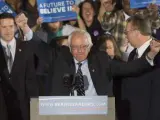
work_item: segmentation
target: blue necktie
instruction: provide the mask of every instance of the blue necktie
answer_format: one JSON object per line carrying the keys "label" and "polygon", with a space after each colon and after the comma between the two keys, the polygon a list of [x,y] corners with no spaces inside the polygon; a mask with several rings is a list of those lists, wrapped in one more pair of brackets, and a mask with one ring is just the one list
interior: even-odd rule
{"label": "blue necktie", "polygon": [[10,73],[12,68],[13,62],[13,60],[11,52],[11,46],[9,45],[7,45],[6,50],[6,59],[9,72]]}

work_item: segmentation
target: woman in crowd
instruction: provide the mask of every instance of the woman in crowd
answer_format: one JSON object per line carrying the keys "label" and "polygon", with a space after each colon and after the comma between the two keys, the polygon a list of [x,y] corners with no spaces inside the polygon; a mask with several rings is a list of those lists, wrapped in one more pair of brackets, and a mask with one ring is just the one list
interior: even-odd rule
{"label": "woman in crowd", "polygon": [[85,25],[82,19],[79,14],[80,13],[80,9],[77,5],[73,5],[72,7],[72,11],[77,13],[77,19],[76,20],[72,20],[68,21],[68,24],[75,27],[79,28],[83,30],[87,30],[86,29]]}
{"label": "woman in crowd", "polygon": [[23,9],[27,14],[28,19],[28,23],[30,27],[34,27],[36,25],[36,21],[39,15],[38,12],[37,5],[37,1],[35,0],[25,0],[25,2],[23,4]]}
{"label": "woman in crowd", "polygon": [[86,27],[87,32],[91,35],[92,41],[95,46],[97,44],[97,40],[99,36],[101,36],[104,32],[102,28],[101,29],[101,25],[97,18],[97,14],[96,14],[97,12],[95,8],[94,3],[92,0],[85,0],[84,2],[80,3],[80,15],[83,20]]}
{"label": "woman in crowd", "polygon": [[[116,43],[116,41],[113,35],[109,34],[104,34],[106,35],[102,35],[99,39],[99,50],[102,51],[106,52],[110,57],[112,59],[110,60],[115,59],[121,60],[121,54],[119,49]],[[113,84],[111,80],[108,91],[110,92],[108,92],[109,94],[107,95],[112,96],[114,95],[115,97],[116,111],[118,110],[119,110],[120,106],[120,104],[118,104],[122,102],[119,102],[121,99],[121,86],[122,82],[121,84],[122,81],[120,79],[122,78],[118,78],[114,77],[113,80]],[[116,114],[116,116],[118,116],[117,111]]]}
{"label": "woman in crowd", "polygon": [[99,40],[99,50],[101,51],[105,51],[110,57],[111,59],[115,58],[113,59],[120,59],[121,58],[121,54],[120,51],[117,46],[114,36],[113,36],[109,34],[105,34],[105,35],[100,36],[98,42]]}
{"label": "woman in crowd", "polygon": [[101,24],[103,21],[104,15],[106,15],[110,14],[114,9],[115,12],[117,8],[116,5],[116,0],[99,0],[100,7],[99,8],[98,19]]}

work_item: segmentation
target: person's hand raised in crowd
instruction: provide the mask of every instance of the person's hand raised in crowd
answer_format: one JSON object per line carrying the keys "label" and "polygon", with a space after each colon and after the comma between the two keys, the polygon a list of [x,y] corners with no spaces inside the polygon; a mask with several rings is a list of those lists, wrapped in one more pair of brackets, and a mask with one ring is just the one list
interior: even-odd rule
{"label": "person's hand raised in crowd", "polygon": [[100,0],[101,4],[101,6],[103,6],[105,8],[106,12],[112,12],[115,7],[116,3],[115,1],[113,4],[112,0]]}
{"label": "person's hand raised in crowd", "polygon": [[155,12],[158,11],[158,6],[155,4],[150,4],[146,7],[149,9]]}
{"label": "person's hand raised in crowd", "polygon": [[80,10],[78,6],[77,5],[73,5],[72,7],[72,11],[77,13],[78,16],[79,14]]}
{"label": "person's hand raised in crowd", "polygon": [[32,27],[32,31],[36,32],[37,31],[41,28],[41,24],[43,23],[43,18],[42,17],[38,17],[36,23],[37,24]]}
{"label": "person's hand raised in crowd", "polygon": [[24,13],[21,13],[19,14],[15,17],[15,21],[18,27],[20,27],[23,31],[24,28],[28,27],[27,21],[28,23],[28,18],[26,17]]}
{"label": "person's hand raised in crowd", "polygon": [[38,17],[36,23],[37,25],[41,25],[43,22],[43,18],[42,17]]}
{"label": "person's hand raised in crowd", "polygon": [[19,27],[23,32],[25,34],[29,32],[30,30],[30,29],[27,23],[28,22],[28,18],[26,17],[24,13],[21,13],[19,14],[15,17],[15,21],[19,30]]}
{"label": "person's hand raised in crowd", "polygon": [[160,51],[160,40],[152,40],[150,43],[150,53],[149,51],[148,55],[151,59],[155,59],[154,58]]}
{"label": "person's hand raised in crowd", "polygon": [[155,18],[155,20],[158,16],[158,6],[155,4],[149,4],[147,7],[147,9],[151,12],[152,16],[152,20],[153,19]]}

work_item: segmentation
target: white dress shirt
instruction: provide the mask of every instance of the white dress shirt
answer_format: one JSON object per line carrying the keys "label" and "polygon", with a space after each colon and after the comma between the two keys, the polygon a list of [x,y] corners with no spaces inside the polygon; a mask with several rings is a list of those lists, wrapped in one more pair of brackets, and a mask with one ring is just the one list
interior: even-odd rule
{"label": "white dress shirt", "polygon": [[124,16],[125,20],[126,22],[129,17],[130,19],[130,16],[128,15],[123,11]]}
{"label": "white dress shirt", "polygon": [[31,40],[33,37],[33,32],[30,28],[29,33],[28,31],[25,35],[24,33],[24,40],[27,41]]}
{"label": "white dress shirt", "polygon": [[[140,58],[146,50],[150,45],[150,43],[152,40],[152,38],[150,38],[150,39],[143,44],[143,45],[138,48],[137,47],[137,52],[138,54],[137,53],[138,57],[136,58]],[[154,64],[153,60],[149,60],[146,56],[146,59],[151,66],[154,66]]]}
{"label": "white dress shirt", "polygon": [[16,41],[14,37],[8,44],[6,41],[5,41],[1,39],[0,40],[2,46],[6,48],[7,48],[7,44],[8,45],[12,48],[10,49],[13,60],[14,62],[16,50]]}
{"label": "white dress shirt", "polygon": [[[24,41],[30,41],[33,37],[33,32],[30,28],[29,32],[28,32],[24,34]],[[17,39],[19,35],[18,33],[18,31],[15,35],[15,36]]]}
{"label": "white dress shirt", "polygon": [[150,43],[152,40],[152,38],[150,39],[143,44],[143,45],[138,48],[137,49],[138,57],[139,59],[150,45]]}
{"label": "white dress shirt", "polygon": [[[88,60],[85,60],[81,62],[82,63],[81,70],[83,75],[87,76],[89,85],[88,88],[89,89],[85,91],[85,96],[96,96],[97,94],[94,86],[92,80],[88,66]],[[78,64],[76,63],[79,63],[76,59],[74,59],[76,70],[76,74],[78,69]],[[76,96],[77,96],[77,92],[75,89],[74,94]]]}

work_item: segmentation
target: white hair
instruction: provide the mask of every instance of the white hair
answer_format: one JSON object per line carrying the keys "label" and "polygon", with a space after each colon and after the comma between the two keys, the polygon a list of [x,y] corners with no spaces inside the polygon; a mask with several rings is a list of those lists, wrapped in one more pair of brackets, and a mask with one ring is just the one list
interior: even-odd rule
{"label": "white hair", "polygon": [[71,40],[74,35],[78,34],[83,35],[86,39],[85,40],[87,44],[88,46],[89,44],[88,49],[90,49],[93,45],[92,40],[90,35],[87,31],[79,29],[76,30],[69,35],[68,40],[68,44],[71,51]]}

